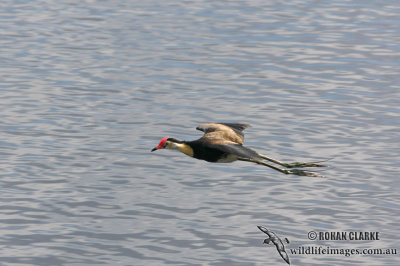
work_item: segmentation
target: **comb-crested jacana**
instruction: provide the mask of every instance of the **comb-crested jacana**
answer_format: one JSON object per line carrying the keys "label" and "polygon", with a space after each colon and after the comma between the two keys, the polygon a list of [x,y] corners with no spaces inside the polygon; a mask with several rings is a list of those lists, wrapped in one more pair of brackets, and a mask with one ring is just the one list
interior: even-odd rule
{"label": "comb-crested jacana", "polygon": [[288,163],[284,163],[274,159],[258,153],[255,151],[242,145],[244,137],[243,130],[251,126],[249,124],[235,123],[206,123],[198,126],[196,129],[204,132],[204,134],[200,139],[192,141],[183,141],[167,137],[163,138],[156,147],[150,151],[162,149],[176,149],[185,154],[192,157],[210,162],[227,163],[238,160],[242,161],[246,161],[263,165],[271,168],[285,174],[294,174],[296,175],[322,177],[318,173],[297,169],[285,169],[266,163],[263,159],[287,168],[318,167],[323,167],[325,166],[314,162],[306,163],[298,162]]}

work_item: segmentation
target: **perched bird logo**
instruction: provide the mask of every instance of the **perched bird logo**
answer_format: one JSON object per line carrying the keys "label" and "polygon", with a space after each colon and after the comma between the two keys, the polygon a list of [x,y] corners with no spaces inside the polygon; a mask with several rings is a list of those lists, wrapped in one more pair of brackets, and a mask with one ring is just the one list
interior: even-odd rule
{"label": "perched bird logo", "polygon": [[[282,240],[273,232],[262,226],[257,226],[261,231],[268,235],[268,238],[263,241],[264,244],[270,244],[271,241],[276,247],[278,252],[283,259],[284,260],[290,265],[290,262],[289,257],[286,251],[285,252],[285,247]],[[286,243],[289,243],[289,241],[286,237],[285,239]]]}

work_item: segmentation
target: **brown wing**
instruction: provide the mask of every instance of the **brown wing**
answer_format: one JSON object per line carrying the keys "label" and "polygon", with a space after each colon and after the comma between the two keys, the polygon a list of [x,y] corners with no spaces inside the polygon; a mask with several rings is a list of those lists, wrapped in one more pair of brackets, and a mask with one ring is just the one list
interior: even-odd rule
{"label": "brown wing", "polygon": [[201,139],[206,140],[206,138],[209,142],[217,144],[243,144],[244,136],[242,131],[250,126],[249,124],[231,123],[206,123],[198,126],[196,129],[204,132],[205,133]]}

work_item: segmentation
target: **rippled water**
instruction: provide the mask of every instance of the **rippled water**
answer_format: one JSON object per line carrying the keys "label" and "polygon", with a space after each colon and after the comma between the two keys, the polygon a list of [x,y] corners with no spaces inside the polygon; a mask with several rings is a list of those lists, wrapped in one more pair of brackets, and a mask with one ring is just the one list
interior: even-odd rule
{"label": "rippled water", "polygon": [[[266,235],[255,227],[261,225],[291,240],[286,249],[310,245],[338,248],[400,248],[399,233],[400,199],[399,195],[400,91],[400,4],[396,1],[220,1],[1,1],[0,57],[1,90],[0,181],[0,264],[39,265],[285,265],[274,247],[261,244]],[[202,136],[195,128],[200,123],[214,121],[247,122],[253,125],[246,133],[246,145],[275,158],[286,161],[330,159],[325,179],[283,175],[267,168],[242,162],[230,164],[213,164],[193,159],[173,151],[149,152],[162,137],[169,136],[189,140]],[[289,255],[292,265],[399,265],[399,255]],[[306,233],[313,231],[380,231],[380,241],[310,241]]]}

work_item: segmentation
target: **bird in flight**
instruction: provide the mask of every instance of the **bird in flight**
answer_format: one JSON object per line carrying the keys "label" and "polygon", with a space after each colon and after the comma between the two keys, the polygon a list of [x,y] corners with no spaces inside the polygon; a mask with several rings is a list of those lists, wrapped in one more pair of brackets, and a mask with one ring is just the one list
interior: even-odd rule
{"label": "bird in flight", "polygon": [[[295,168],[312,167],[322,167],[326,166],[315,162],[310,162],[306,163],[300,162],[284,163],[277,160],[261,154],[243,145],[244,136],[243,131],[250,126],[249,124],[237,123],[206,123],[198,126],[196,129],[204,132],[204,135],[199,139],[191,141],[183,141],[167,137],[163,138],[156,147],[151,150],[151,152],[162,149],[175,149],[191,157],[209,162],[224,163],[230,163],[238,160],[250,162],[266,166],[285,174],[291,174],[303,176],[323,177],[315,172]],[[278,166],[271,164],[272,163],[277,164]]]}
{"label": "bird in flight", "polygon": [[[268,244],[270,244],[271,241],[276,247],[278,252],[283,259],[290,265],[290,262],[289,257],[285,249],[285,247],[282,240],[273,232],[262,226],[257,226],[261,231],[268,235],[268,238],[263,241],[263,243]],[[289,241],[286,237],[284,242],[289,243]]]}

